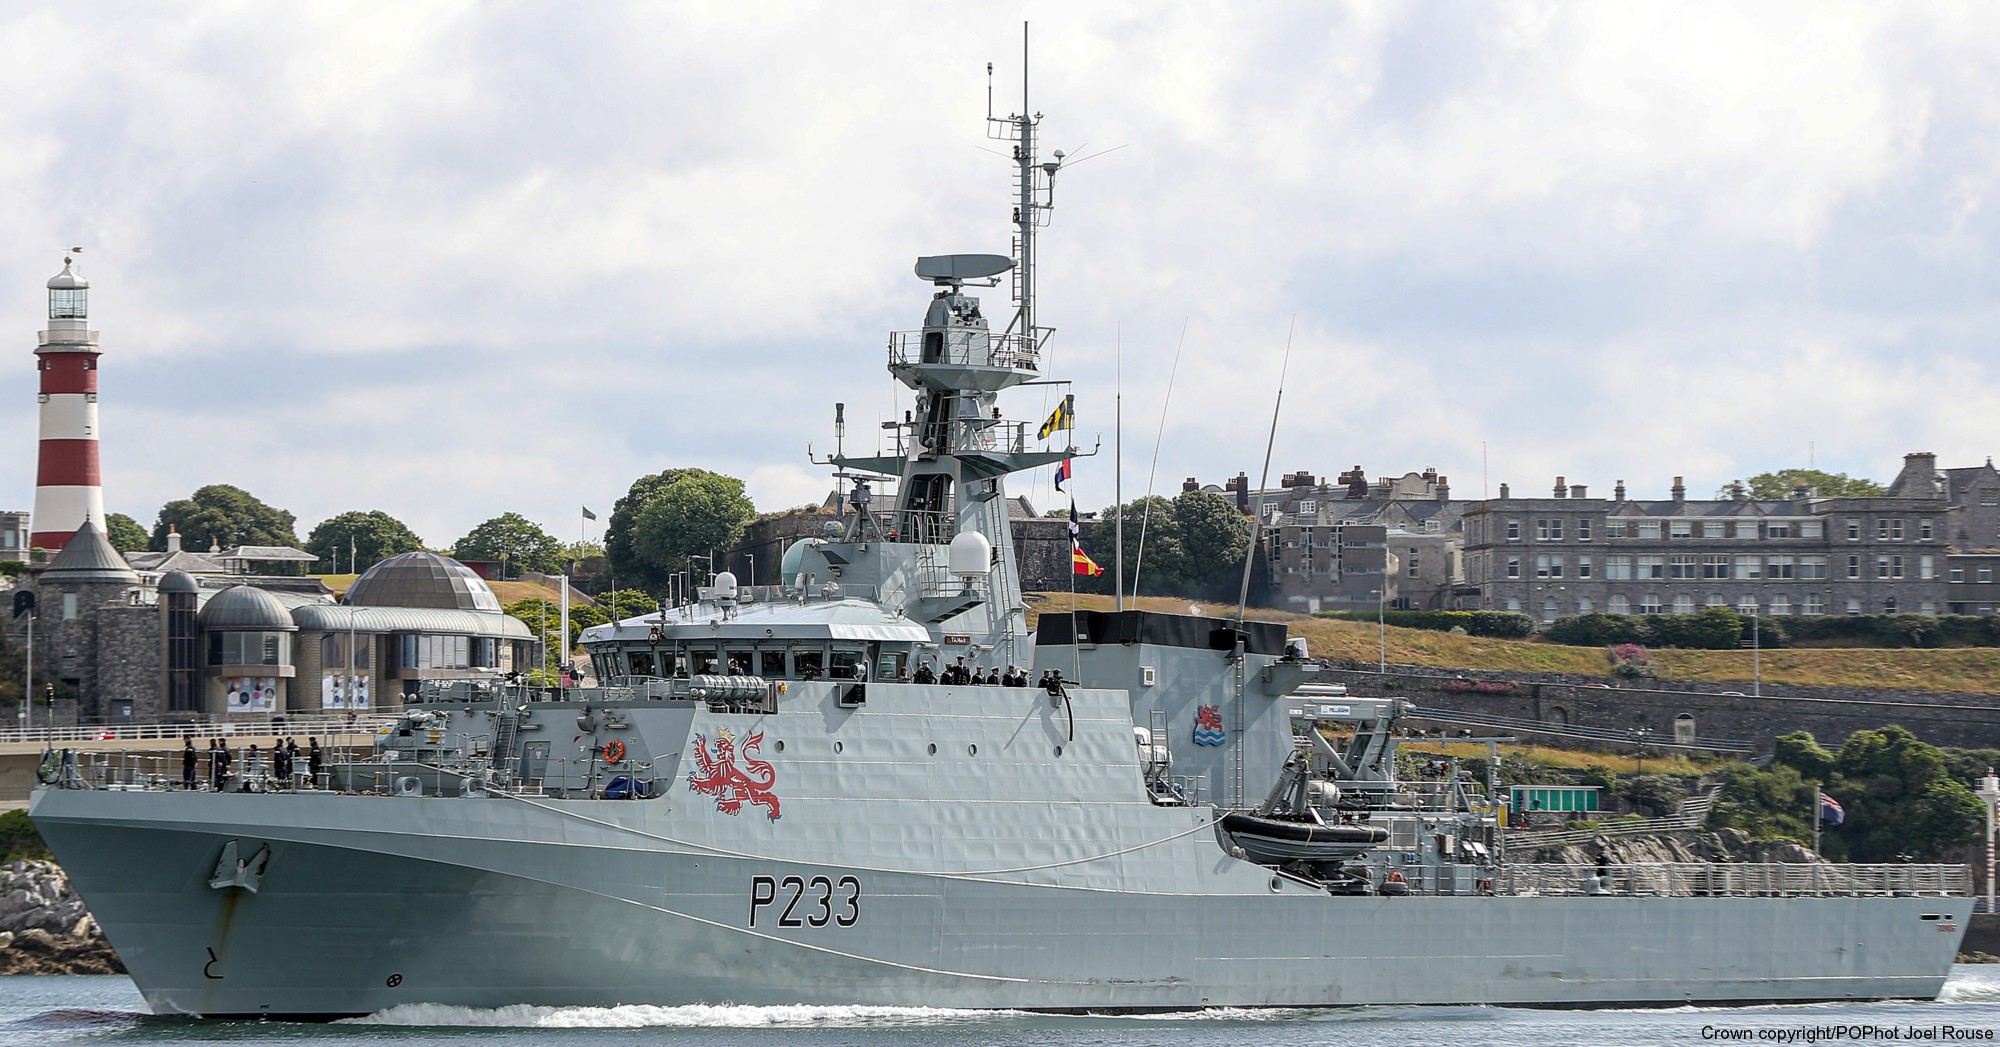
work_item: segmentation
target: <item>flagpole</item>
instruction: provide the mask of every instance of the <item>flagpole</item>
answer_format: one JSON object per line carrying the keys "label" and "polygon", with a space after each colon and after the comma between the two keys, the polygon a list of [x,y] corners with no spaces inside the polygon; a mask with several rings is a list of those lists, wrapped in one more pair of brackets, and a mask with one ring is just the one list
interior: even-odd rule
{"label": "flagpole", "polygon": [[1115,394],[1114,407],[1114,503],[1117,507],[1114,529],[1114,578],[1115,610],[1122,612],[1124,608],[1123,544],[1122,457],[1122,323],[1115,334],[1114,377]]}
{"label": "flagpole", "polygon": [[1821,817],[1823,809],[1823,803],[1820,785],[1816,783],[1814,787],[1813,812],[1814,816],[1814,843],[1813,850],[1816,855],[1820,853],[1821,845]]}

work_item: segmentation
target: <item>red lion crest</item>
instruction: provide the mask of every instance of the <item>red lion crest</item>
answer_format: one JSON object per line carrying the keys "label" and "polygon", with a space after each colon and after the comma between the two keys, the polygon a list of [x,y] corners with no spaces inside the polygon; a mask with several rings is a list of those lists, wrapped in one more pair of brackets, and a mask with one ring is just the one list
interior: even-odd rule
{"label": "red lion crest", "polygon": [[744,768],[737,767],[738,749],[735,738],[727,728],[722,728],[712,744],[701,734],[695,734],[694,769],[687,775],[691,791],[716,797],[716,810],[736,816],[746,803],[767,809],[771,821],[780,818],[780,801],[771,791],[777,774],[770,763],[753,758],[749,755],[758,750],[764,737],[761,731],[747,735],[741,746]]}

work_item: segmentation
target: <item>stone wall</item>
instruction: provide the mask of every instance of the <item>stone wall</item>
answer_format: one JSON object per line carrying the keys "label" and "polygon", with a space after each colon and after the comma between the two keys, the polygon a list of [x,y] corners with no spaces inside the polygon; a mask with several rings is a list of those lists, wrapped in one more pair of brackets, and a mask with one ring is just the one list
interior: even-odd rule
{"label": "stone wall", "polygon": [[[159,606],[114,604],[98,608],[96,621],[97,641],[96,687],[103,707],[94,713],[108,723],[128,722],[143,723],[159,722],[164,711],[164,678],[162,625],[163,613]],[[133,713],[129,721],[113,715],[112,700],[131,699]]]}
{"label": "stone wall", "polygon": [[1389,665],[1387,674],[1343,667],[1322,671],[1317,682],[1345,684],[1354,695],[1405,695],[1421,706],[1583,727],[1627,731],[1650,729],[1653,742],[1672,742],[1676,717],[1691,714],[1700,737],[1746,739],[1767,753],[1776,735],[1807,729],[1824,743],[1835,744],[1855,731],[1898,723],[1932,745],[2000,749],[2000,696],[1900,690],[1763,685],[1761,696],[1723,693],[1736,687],[1654,680],[1621,680],[1607,687],[1608,678],[1496,671],[1464,672],[1426,667]]}

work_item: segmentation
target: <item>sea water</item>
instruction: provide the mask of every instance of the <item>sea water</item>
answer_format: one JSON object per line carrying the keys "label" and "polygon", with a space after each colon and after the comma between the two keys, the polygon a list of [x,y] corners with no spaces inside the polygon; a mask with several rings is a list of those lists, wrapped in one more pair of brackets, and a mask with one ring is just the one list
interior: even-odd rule
{"label": "sea water", "polygon": [[475,1009],[416,1004],[333,1024],[204,1021],[148,1015],[132,983],[124,977],[0,977],[0,1044],[44,1047],[78,1043],[135,1047],[206,1043],[312,1045],[435,1044],[451,1047],[492,1044],[546,1047],[958,1047],[1154,1047],[1158,1045],[1289,1047],[1434,1047],[1457,1044],[1533,1047],[1573,1045],[2000,1043],[2000,966],[1959,965],[1937,1001],[1740,1008],[1681,1007],[1662,1009],[1539,1010],[1486,1007],[1370,1007],[1306,1010],[1230,1010],[1155,1016],[1060,1016],[924,1008],[850,1007],[629,1006],[605,1008],[514,1007]]}

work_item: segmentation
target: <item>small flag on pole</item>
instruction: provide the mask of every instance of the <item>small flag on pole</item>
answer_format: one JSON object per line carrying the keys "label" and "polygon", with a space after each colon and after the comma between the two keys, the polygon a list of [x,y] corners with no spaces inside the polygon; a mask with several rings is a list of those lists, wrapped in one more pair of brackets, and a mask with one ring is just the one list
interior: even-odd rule
{"label": "small flag on pole", "polygon": [[1041,426],[1039,432],[1039,438],[1046,439],[1056,432],[1063,430],[1072,430],[1074,426],[1074,395],[1065,395],[1055,410]]}
{"label": "small flag on pole", "polygon": [[1820,815],[1822,824],[1829,826],[1840,826],[1844,820],[1844,811],[1840,804],[1833,798],[1822,794],[1820,798]]}
{"label": "small flag on pole", "polygon": [[1068,528],[1072,543],[1072,562],[1074,575],[1095,576],[1104,573],[1102,568],[1097,564],[1083,551],[1080,541],[1080,521],[1075,504],[1072,498],[1069,515]]}
{"label": "small flag on pole", "polygon": [[582,507],[582,515],[585,519],[594,521],[599,518],[590,510],[586,507]]}
{"label": "small flag on pole", "polygon": [[1072,478],[1071,459],[1065,459],[1059,464],[1054,477],[1054,486],[1057,491],[1062,491],[1064,483]]}

